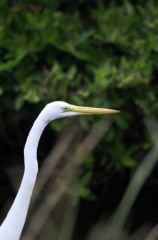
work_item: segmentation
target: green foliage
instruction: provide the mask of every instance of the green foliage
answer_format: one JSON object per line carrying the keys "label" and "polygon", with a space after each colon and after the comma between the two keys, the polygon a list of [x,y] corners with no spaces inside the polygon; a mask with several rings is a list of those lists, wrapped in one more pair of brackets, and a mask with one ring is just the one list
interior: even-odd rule
{"label": "green foliage", "polygon": [[96,199],[96,198],[93,192],[90,190],[89,185],[89,184],[92,179],[92,171],[88,171],[81,177],[80,178],[78,189],[78,192],[79,196],[87,200],[92,201]]}
{"label": "green foliage", "polygon": [[[113,107],[121,109],[122,113],[115,118],[115,123],[112,129],[107,133],[105,145],[102,145],[100,150],[102,155],[104,155],[105,149],[110,163],[111,159],[114,166],[132,167],[136,165],[138,158],[136,153],[145,151],[143,146],[151,146],[151,139],[145,137],[143,119],[144,114],[149,114],[158,117],[158,103],[157,99],[158,91],[157,77],[158,67],[158,39],[157,35],[158,23],[157,12],[158,14],[158,3],[155,1],[138,1],[137,5],[129,1],[123,1],[119,4],[107,1],[92,1],[93,4],[86,0],[68,1],[46,0],[48,1],[16,1],[9,4],[5,1],[1,1],[0,8],[0,92],[1,106],[0,110],[2,114],[13,111],[18,112],[26,108],[27,104],[32,104],[34,110],[39,111],[44,104],[50,101],[61,99],[76,104]],[[82,195],[90,195],[86,191],[82,191]],[[142,127],[139,133],[139,126]]]}

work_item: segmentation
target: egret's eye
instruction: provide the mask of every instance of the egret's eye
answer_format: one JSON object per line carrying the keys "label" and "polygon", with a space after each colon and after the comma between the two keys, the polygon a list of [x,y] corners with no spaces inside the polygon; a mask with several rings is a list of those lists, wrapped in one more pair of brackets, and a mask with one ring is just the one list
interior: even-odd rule
{"label": "egret's eye", "polygon": [[70,111],[70,108],[66,106],[64,108],[63,106],[63,111],[66,112]]}

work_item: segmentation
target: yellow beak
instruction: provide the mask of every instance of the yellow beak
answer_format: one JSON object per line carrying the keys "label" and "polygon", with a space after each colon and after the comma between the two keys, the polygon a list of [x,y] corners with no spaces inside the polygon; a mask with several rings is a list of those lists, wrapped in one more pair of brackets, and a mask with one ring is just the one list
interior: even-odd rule
{"label": "yellow beak", "polygon": [[120,111],[112,109],[102,108],[87,107],[79,106],[71,105],[70,108],[70,110],[78,113],[86,115],[95,114],[115,114],[120,112]]}

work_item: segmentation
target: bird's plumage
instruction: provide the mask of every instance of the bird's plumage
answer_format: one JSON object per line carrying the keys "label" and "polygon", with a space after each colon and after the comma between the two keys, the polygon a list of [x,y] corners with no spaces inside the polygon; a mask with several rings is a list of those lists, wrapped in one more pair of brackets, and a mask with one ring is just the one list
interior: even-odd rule
{"label": "bird's plumage", "polygon": [[[46,106],[41,112],[35,121],[28,135],[24,149],[24,162],[25,166],[23,178],[19,189],[16,197],[7,215],[0,228],[0,240],[19,240],[21,235],[26,218],[31,197],[36,180],[38,171],[37,151],[39,140],[43,131],[47,124],[51,121],[59,118],[68,117],[81,114],[90,114],[94,113],[98,114],[99,110],[98,109],[79,107],[61,101],[57,101],[47,104]],[[117,112],[115,110],[103,109],[102,108],[102,112],[100,109],[100,114],[105,114]]]}

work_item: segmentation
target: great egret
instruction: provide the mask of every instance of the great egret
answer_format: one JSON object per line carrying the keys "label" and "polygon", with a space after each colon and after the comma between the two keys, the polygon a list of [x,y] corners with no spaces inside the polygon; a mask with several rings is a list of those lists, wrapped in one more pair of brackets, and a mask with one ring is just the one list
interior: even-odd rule
{"label": "great egret", "polygon": [[21,235],[26,218],[31,197],[32,193],[35,183],[38,171],[37,152],[38,143],[42,133],[47,124],[51,121],[59,118],[68,117],[76,115],[102,114],[111,114],[119,112],[116,110],[101,108],[96,108],[77,106],[69,104],[65,102],[59,101],[48,103],[45,107],[41,112],[35,121],[28,135],[24,149],[24,160],[25,168],[23,178],[19,190],[11,208],[2,224],[0,228],[0,240],[19,240]]}

